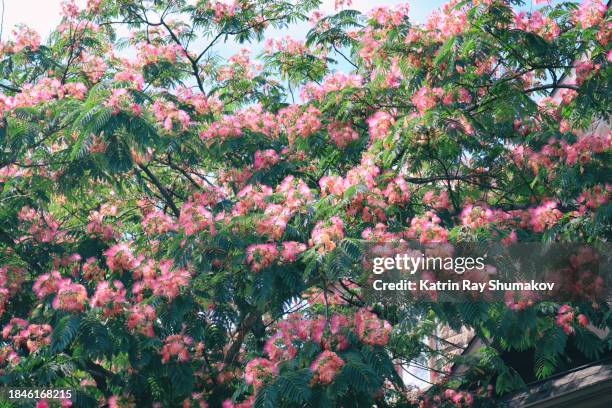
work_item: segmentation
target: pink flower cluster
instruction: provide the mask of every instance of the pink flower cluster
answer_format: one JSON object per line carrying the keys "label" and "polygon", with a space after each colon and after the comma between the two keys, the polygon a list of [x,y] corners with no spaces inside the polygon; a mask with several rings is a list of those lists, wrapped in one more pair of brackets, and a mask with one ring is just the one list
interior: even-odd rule
{"label": "pink flower cluster", "polygon": [[103,281],[98,282],[96,289],[90,301],[91,307],[98,307],[103,308],[105,315],[115,315],[121,312],[126,301],[126,290],[122,282],[118,280],[115,280],[111,282],[103,280]]}
{"label": "pink flower cluster", "polygon": [[601,24],[605,16],[607,8],[606,4],[601,0],[582,0],[582,1],[579,7],[575,12],[573,16],[576,22],[580,23],[583,28],[589,28]]}
{"label": "pink flower cluster", "polygon": [[279,162],[281,160],[277,152],[273,149],[268,149],[264,150],[259,150],[255,151],[253,168],[256,170],[268,168]]}
{"label": "pink flower cluster", "polygon": [[204,204],[196,201],[197,197],[192,197],[181,206],[179,220],[179,224],[184,230],[186,235],[191,235],[204,230],[208,230],[211,234],[215,233],[214,215],[205,208]]}
{"label": "pink flower cluster", "polygon": [[428,110],[436,106],[437,100],[441,98],[444,94],[443,88],[430,88],[426,86],[423,86],[412,96],[411,101],[421,115],[425,113]]}
{"label": "pink flower cluster", "polygon": [[138,64],[141,66],[156,63],[162,60],[165,60],[173,63],[177,61],[177,55],[183,55],[184,52],[180,46],[176,44],[158,44],[158,45],[147,42],[141,42],[136,45]]}
{"label": "pink flower cluster", "polygon": [[545,201],[538,207],[529,209],[530,222],[532,229],[536,232],[541,232],[548,228],[553,226],[562,216],[563,214],[556,208],[557,204],[552,201]]}
{"label": "pink flower cluster", "polygon": [[379,6],[373,8],[369,13],[369,17],[376,21],[377,24],[382,26],[389,27],[397,26],[401,24],[404,19],[408,17],[409,7],[409,3],[403,3],[405,4],[400,4],[392,8],[391,7]]}
{"label": "pink flower cluster", "polygon": [[370,141],[381,139],[386,137],[390,129],[395,123],[394,119],[388,112],[378,111],[367,119],[367,123],[369,127]]}
{"label": "pink flower cluster", "polygon": [[123,88],[115,88],[108,99],[104,101],[104,105],[108,107],[112,108],[113,114],[117,114],[122,111],[131,113],[135,116],[139,116],[142,112],[141,106],[134,102],[134,100],[132,96],[127,89]]}
{"label": "pink flower cluster", "polygon": [[440,225],[441,220],[433,211],[428,211],[422,216],[414,217],[411,221],[411,225],[406,234],[406,237],[412,239],[419,239],[419,241],[424,243],[435,242],[447,242],[448,231]]}
{"label": "pink flower cluster", "polygon": [[277,365],[271,361],[265,358],[254,358],[248,362],[245,368],[245,380],[248,384],[252,384],[256,390],[268,379],[277,374]]}
{"label": "pink flower cluster", "polygon": [[49,324],[30,324],[25,320],[18,318],[12,318],[7,325],[5,325],[2,331],[3,338],[7,339],[10,337],[16,349],[24,346],[32,353],[44,346],[50,344],[52,328]]}
{"label": "pink flower cluster", "polygon": [[310,245],[317,247],[319,252],[328,252],[332,250],[336,247],[336,243],[344,238],[344,223],[338,216],[333,216],[328,220],[317,222],[311,233]]}
{"label": "pink flower cluster", "polygon": [[328,384],[332,382],[344,364],[344,360],[331,350],[325,350],[311,363],[310,369],[313,373],[312,383],[317,384]]}
{"label": "pink flower cluster", "polygon": [[147,235],[151,236],[164,234],[169,231],[174,231],[178,228],[176,223],[172,217],[162,211],[158,210],[148,211],[145,215],[142,220],[142,225],[143,229]]}
{"label": "pink flower cluster", "polygon": [[133,284],[132,292],[137,296],[138,300],[142,300],[143,292],[149,288],[154,296],[163,296],[171,300],[178,296],[180,292],[183,288],[187,287],[191,279],[191,274],[188,270],[181,268],[174,268],[173,260],[163,259],[158,262],[153,260],[149,260],[138,267],[134,272],[134,277],[137,281]]}
{"label": "pink flower cluster", "polygon": [[389,204],[402,204],[407,202],[410,198],[410,193],[409,188],[407,183],[404,179],[400,177],[396,177],[389,182],[383,191],[383,195],[385,196]]}
{"label": "pink flower cluster", "polygon": [[493,211],[486,206],[482,205],[479,206],[469,205],[464,207],[460,215],[460,217],[462,224],[471,228],[476,228],[481,227],[487,225],[495,220],[495,215]]}
{"label": "pink flower cluster", "polygon": [[195,93],[189,88],[183,86],[177,89],[177,98],[181,103],[192,106],[196,113],[201,114],[213,112],[218,113],[222,111],[223,104],[216,94],[208,96],[200,93]]}
{"label": "pink flower cluster", "polygon": [[82,284],[74,283],[67,279],[64,280],[60,281],[57,292],[52,304],[53,308],[73,312],[82,312],[88,297],[86,289]]}
{"label": "pink flower cluster", "polygon": [[142,334],[149,337],[153,337],[154,335],[153,326],[157,318],[156,312],[154,307],[150,305],[146,305],[136,304],[131,307],[128,312],[127,323],[128,329]]}
{"label": "pink flower cluster", "polygon": [[298,137],[306,138],[321,128],[321,121],[320,119],[321,113],[315,106],[309,106],[305,109],[299,105],[291,105],[280,110],[277,115],[277,119],[281,125],[291,143]]}
{"label": "pink flower cluster", "polygon": [[256,272],[268,267],[278,260],[285,262],[294,262],[299,254],[306,250],[306,245],[304,244],[293,241],[287,241],[282,243],[280,252],[276,243],[256,244],[249,245],[246,250],[246,262],[251,265],[251,269]]}
{"label": "pink flower cluster", "polygon": [[[565,333],[569,335],[573,334],[575,330],[572,325],[574,322],[575,314],[572,307],[564,303],[559,309],[555,321],[557,325],[561,327]],[[583,314],[579,314],[576,319],[579,325],[584,327],[588,326],[589,322],[588,318]]]}
{"label": "pink flower cluster", "polygon": [[336,121],[328,123],[327,130],[330,138],[338,147],[342,149],[349,145],[350,143],[359,139],[359,135],[352,127],[350,123],[344,123]]}
{"label": "pink flower cluster", "polygon": [[133,69],[125,69],[115,74],[114,81],[124,81],[129,83],[135,88],[133,89],[142,90],[144,86],[144,79],[141,73]]}
{"label": "pink flower cluster", "polygon": [[366,344],[383,346],[387,344],[392,327],[386,320],[381,320],[375,314],[364,308],[361,308],[355,315],[354,321],[355,327],[355,332],[361,341]]}
{"label": "pink flower cluster", "polygon": [[32,51],[37,51],[41,43],[41,37],[37,32],[30,28],[24,25],[21,25],[12,32],[14,39],[13,45],[9,47],[10,51],[17,53],[24,49],[28,48]]}
{"label": "pink flower cluster", "polygon": [[127,243],[120,243],[112,246],[103,252],[106,259],[106,263],[110,270],[115,271],[122,271],[131,270],[137,267],[140,263],[140,259],[137,259],[133,254]]}
{"label": "pink flower cluster", "polygon": [[468,27],[467,20],[467,13],[469,10],[469,6],[457,7],[459,0],[451,0],[443,5],[441,9],[433,12],[429,17],[425,24],[425,28],[429,31],[427,37],[439,42],[444,42],[449,38],[463,33]]}
{"label": "pink flower cluster", "polygon": [[556,22],[549,17],[545,17],[537,10],[530,13],[523,11],[518,12],[515,16],[514,25],[516,29],[538,34],[543,38],[550,41],[557,37],[560,33],[560,29]]}
{"label": "pink flower cluster", "polygon": [[336,72],[329,74],[325,77],[320,85],[312,82],[305,85],[300,92],[300,96],[305,100],[322,100],[329,94],[335,95],[337,100],[340,96],[340,91],[351,88],[360,88],[363,84],[363,77],[358,74],[347,74],[338,70]]}
{"label": "pink flower cluster", "polygon": [[170,361],[172,357],[177,357],[178,362],[185,362],[189,360],[190,356],[188,348],[193,342],[192,338],[186,335],[177,334],[168,336],[165,340],[161,351],[162,359],[162,363],[166,363]]}
{"label": "pink flower cluster", "polygon": [[43,242],[49,242],[58,241],[63,238],[64,234],[59,228],[59,222],[54,218],[52,214],[41,211],[39,212],[27,206],[24,206],[17,215],[19,220],[29,225],[27,231],[36,241]]}
{"label": "pink flower cluster", "polygon": [[473,394],[467,391],[458,391],[451,389],[446,389],[442,397],[438,396],[434,396],[434,401],[439,404],[443,400],[459,408],[472,406],[474,402]]}
{"label": "pink flower cluster", "polygon": [[191,122],[191,118],[184,110],[178,109],[174,103],[170,101],[165,101],[161,99],[156,99],[151,108],[159,124],[167,131],[172,131],[176,124],[180,130],[185,131],[189,128]]}

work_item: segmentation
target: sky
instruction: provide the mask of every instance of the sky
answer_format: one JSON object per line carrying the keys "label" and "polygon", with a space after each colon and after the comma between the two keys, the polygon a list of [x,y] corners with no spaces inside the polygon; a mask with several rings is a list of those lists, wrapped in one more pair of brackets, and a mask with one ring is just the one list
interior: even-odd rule
{"label": "sky", "polygon": [[[25,24],[39,32],[43,37],[47,34],[56,26],[60,19],[61,0],[0,0],[0,14],[1,12],[1,3],[4,2],[4,26],[3,39],[5,39],[15,25],[20,23]],[[423,22],[429,13],[443,4],[447,0],[409,0],[410,8],[410,15],[414,22]],[[353,0],[353,4],[350,8],[359,10],[365,12],[376,6],[398,4],[406,1],[397,0],[385,0],[381,1],[373,0]],[[333,0],[324,0],[321,9],[330,14],[334,11]],[[294,27],[296,32],[307,32],[307,24],[305,23],[301,26]],[[84,4],[87,0],[77,0],[77,4]]]}

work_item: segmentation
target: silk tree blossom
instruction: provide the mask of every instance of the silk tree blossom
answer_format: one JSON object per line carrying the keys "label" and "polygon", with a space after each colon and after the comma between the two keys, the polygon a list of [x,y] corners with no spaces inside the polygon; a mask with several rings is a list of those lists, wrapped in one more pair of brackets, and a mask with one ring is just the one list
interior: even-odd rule
{"label": "silk tree blossom", "polygon": [[257,389],[260,388],[266,380],[270,379],[276,374],[278,370],[276,364],[269,360],[264,358],[254,358],[248,362],[245,368],[245,380],[248,384],[252,384],[256,390]]}
{"label": "silk tree blossom", "polygon": [[385,320],[379,319],[375,314],[364,308],[360,308],[355,315],[355,331],[359,339],[366,344],[383,346],[387,344],[391,330],[391,325]]}
{"label": "silk tree blossom", "polygon": [[32,288],[37,297],[41,299],[51,294],[55,294],[59,288],[61,283],[65,280],[56,269],[50,272],[40,275],[35,281]]}
{"label": "silk tree blossom", "polygon": [[562,213],[556,208],[557,204],[552,201],[544,201],[541,205],[535,208],[529,209],[530,221],[532,229],[536,232],[541,232],[548,228],[552,227],[562,216]]}
{"label": "silk tree blossom", "polygon": [[12,33],[14,40],[10,49],[11,51],[16,53],[21,51],[27,48],[33,51],[37,51],[41,43],[41,38],[39,34],[34,30],[24,25],[19,25]]}
{"label": "silk tree blossom", "polygon": [[268,149],[264,150],[259,150],[255,151],[253,169],[258,170],[268,168],[279,162],[281,160],[277,152],[273,149]]}
{"label": "silk tree blossom", "polygon": [[85,261],[82,267],[82,274],[83,278],[89,281],[94,281],[94,282],[102,280],[104,276],[104,272],[97,262],[97,258],[93,257],[88,257]]}
{"label": "silk tree blossom", "polygon": [[53,308],[71,312],[83,312],[85,304],[87,300],[87,292],[84,286],[80,284],[71,282],[70,280],[62,280],[59,285],[57,292],[52,304]]}
{"label": "silk tree blossom", "polygon": [[440,88],[430,88],[426,86],[423,86],[412,96],[411,101],[418,110],[419,114],[423,115],[426,111],[436,106],[438,97],[439,99],[443,94],[443,90]]}
{"label": "silk tree blossom", "polygon": [[443,42],[452,36],[460,35],[468,28],[467,19],[467,13],[470,9],[466,6],[458,8],[457,5],[460,1],[456,0],[451,0],[443,5],[441,9],[433,12],[428,18],[425,24],[425,28],[429,31],[429,36],[439,42]]}
{"label": "silk tree blossom", "polygon": [[468,205],[461,211],[460,217],[462,224],[471,228],[476,228],[485,226],[494,220],[494,214],[492,210],[486,206],[478,206]]}
{"label": "silk tree blossom", "polygon": [[103,281],[98,282],[96,289],[90,301],[91,307],[99,307],[103,309],[105,315],[109,315],[118,314],[122,309],[126,300],[126,290],[122,282],[118,280],[111,281],[113,282]]}
{"label": "silk tree blossom", "polygon": [[134,69],[125,69],[115,74],[114,81],[118,82],[123,81],[130,83],[134,88],[138,90],[142,90],[144,86],[144,79],[141,73]]}
{"label": "silk tree blossom", "polygon": [[422,202],[426,205],[430,206],[431,208],[438,209],[450,208],[450,203],[447,190],[442,190],[438,193],[433,190],[429,190],[425,192],[422,198]]}
{"label": "silk tree blossom", "polygon": [[223,107],[223,104],[216,93],[209,96],[204,95],[198,92],[194,93],[190,88],[183,86],[177,88],[176,96],[181,103],[189,105],[194,109],[197,114],[214,113],[220,113]]}
{"label": "silk tree blossom", "polygon": [[162,235],[163,234],[170,231],[176,231],[178,227],[176,223],[173,218],[169,215],[159,210],[155,210],[147,212],[142,221],[142,225],[143,229],[147,235],[152,236]]}
{"label": "silk tree blossom", "polygon": [[180,362],[185,362],[190,359],[190,355],[188,347],[193,343],[192,337],[185,335],[177,334],[175,335],[170,335],[164,340],[164,344],[161,351],[162,359],[162,363],[168,363],[174,356]]}
{"label": "silk tree blossom", "polygon": [[81,52],[79,60],[81,64],[81,69],[90,81],[95,82],[99,81],[103,76],[108,68],[106,63],[103,58],[97,55],[85,52]]}
{"label": "silk tree blossom", "polygon": [[305,244],[293,241],[286,241],[282,243],[281,258],[284,261],[288,262],[292,262],[296,260],[298,255],[306,250],[306,246]]}
{"label": "silk tree blossom", "polygon": [[154,307],[150,305],[146,305],[136,304],[131,307],[128,312],[127,322],[126,323],[129,330],[140,333],[145,336],[150,337],[154,337],[155,333],[154,334],[153,326],[157,318],[156,312]]}
{"label": "silk tree blossom", "polygon": [[329,136],[336,145],[337,146],[342,149],[346,147],[351,143],[359,139],[359,135],[352,127],[350,123],[344,123],[336,121],[328,123],[327,129]]}
{"label": "silk tree blossom", "polygon": [[124,111],[131,113],[136,116],[140,116],[142,112],[142,108],[135,102],[133,96],[127,89],[123,88],[117,88],[112,90],[110,97],[104,101],[104,105],[111,108],[114,115]]}
{"label": "silk tree blossom", "polygon": [[406,237],[410,239],[418,239],[421,243],[440,242],[447,242],[448,231],[440,225],[441,220],[433,211],[428,211],[422,216],[413,218],[410,223],[410,227],[406,232]]}
{"label": "silk tree blossom", "polygon": [[344,238],[344,223],[338,216],[332,216],[329,220],[323,221],[318,221],[313,229],[311,234],[310,245],[316,247],[319,252],[327,252],[331,251],[336,247],[336,243]]}
{"label": "silk tree blossom", "polygon": [[159,124],[168,132],[173,130],[176,124],[180,130],[185,131],[189,128],[191,121],[190,116],[184,110],[178,109],[174,103],[170,101],[165,101],[161,99],[156,99],[151,108]]}
{"label": "silk tree blossom", "polygon": [[265,268],[269,267],[278,257],[279,252],[275,243],[270,243],[268,244],[253,244],[247,247],[246,252],[246,262],[251,265],[251,269],[256,272],[258,272]]}
{"label": "silk tree blossom", "polygon": [[137,258],[136,259],[127,243],[120,243],[112,246],[103,252],[106,258],[106,263],[110,270],[115,271],[120,271],[131,270],[135,268],[141,263]]}
{"label": "silk tree blossom", "polygon": [[345,73],[341,71],[336,71],[336,72],[326,75],[320,85],[312,82],[305,85],[300,91],[300,96],[306,100],[321,100],[329,94],[336,94],[338,99],[340,91],[352,88],[360,88],[363,84],[363,78],[361,75],[352,73]]}
{"label": "silk tree blossom", "polygon": [[184,230],[186,235],[192,235],[198,232],[208,230],[211,234],[215,234],[215,227],[213,214],[201,204],[194,201],[187,201],[181,206],[179,220],[179,224]]}
{"label": "silk tree blossom", "polygon": [[401,177],[396,177],[388,183],[383,192],[383,194],[389,204],[402,204],[407,202],[410,198],[410,192],[409,187],[405,179]]}
{"label": "silk tree blossom", "polygon": [[376,21],[378,25],[389,27],[398,26],[407,18],[409,10],[409,6],[408,2],[403,4],[400,4],[394,7],[390,7],[382,6],[375,7],[368,13],[369,17]]}
{"label": "silk tree blossom", "polygon": [[132,291],[141,301],[146,290],[150,290],[152,295],[165,297],[170,300],[176,298],[183,289],[188,286],[191,279],[191,273],[187,269],[175,266],[172,260],[168,259],[163,259],[158,262],[153,260],[149,260],[141,264],[134,272],[134,277],[136,281],[132,287]]}
{"label": "silk tree blossom", "polygon": [[544,17],[540,11],[537,10],[530,13],[523,11],[518,12],[515,16],[514,25],[517,29],[528,32],[532,32],[537,34],[549,41],[550,41],[557,37],[560,33],[560,29],[556,22],[549,17]]}
{"label": "silk tree blossom", "polygon": [[328,384],[332,382],[344,364],[344,360],[332,351],[325,350],[311,363],[310,369],[313,373],[312,384]]}
{"label": "silk tree blossom", "polygon": [[383,111],[378,111],[368,118],[367,121],[369,127],[370,141],[372,141],[384,138],[387,136],[389,131],[395,122],[394,118],[388,113]]}
{"label": "silk tree blossom", "polygon": [[179,54],[183,56],[184,52],[180,46],[176,44],[155,44],[142,42],[136,45],[138,65],[142,66],[152,64],[164,60],[171,62],[176,62]]}
{"label": "silk tree blossom", "polygon": [[578,23],[584,28],[589,28],[600,24],[604,19],[607,8],[606,4],[601,0],[582,0],[579,7],[574,13],[573,17],[577,23]]}
{"label": "silk tree blossom", "polygon": [[304,109],[300,106],[296,105],[290,105],[289,107],[281,109],[278,113],[277,118],[281,124],[291,144],[298,137],[306,138],[320,129],[321,125],[320,117],[321,113],[320,110],[313,106],[309,106]]}
{"label": "silk tree blossom", "polygon": [[[11,339],[15,348],[26,347],[30,353],[34,353],[41,348],[51,343],[51,337],[52,327],[48,324],[30,324],[22,319],[14,320],[12,318],[8,325],[3,328],[3,336],[6,340],[10,335]],[[11,336],[11,332],[15,333]]]}

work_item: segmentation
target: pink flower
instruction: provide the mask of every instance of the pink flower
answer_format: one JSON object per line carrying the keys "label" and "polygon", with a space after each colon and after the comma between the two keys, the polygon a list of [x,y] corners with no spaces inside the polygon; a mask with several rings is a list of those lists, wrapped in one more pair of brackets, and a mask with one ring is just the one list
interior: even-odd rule
{"label": "pink flower", "polygon": [[122,282],[118,280],[112,282],[104,281],[99,281],[96,290],[90,301],[91,307],[100,307],[105,308],[107,313],[118,312],[118,308],[120,308],[125,301],[126,290]]}
{"label": "pink flower", "polygon": [[318,247],[319,252],[325,252],[333,250],[336,246],[336,242],[337,242],[344,238],[344,223],[338,216],[332,216],[329,220],[323,221],[319,221],[312,230],[310,242],[312,246]]}
{"label": "pink flower", "polygon": [[420,114],[422,114],[426,111],[436,106],[436,95],[440,93],[437,89],[431,89],[426,86],[423,86],[412,96],[411,101],[417,109]]}
{"label": "pink flower", "polygon": [[76,283],[73,283],[68,280],[63,280],[60,284],[56,295],[53,301],[52,305],[54,309],[59,309],[67,311],[81,312],[84,308],[85,303],[87,300],[87,292],[84,286]]}
{"label": "pink flower", "polygon": [[293,262],[297,259],[297,255],[301,253],[306,250],[306,244],[300,243],[293,241],[287,241],[282,243],[281,257],[283,261]]}
{"label": "pink flower", "polygon": [[120,271],[129,270],[133,269],[137,267],[139,263],[132,253],[127,243],[120,243],[114,245],[107,249],[104,253],[108,267],[113,271]]}
{"label": "pink flower", "polygon": [[381,320],[373,313],[364,308],[360,308],[355,315],[355,331],[359,339],[366,344],[383,346],[387,344],[391,330],[391,325],[385,320]]}
{"label": "pink flower", "polygon": [[280,157],[274,149],[268,149],[264,150],[256,150],[254,157],[254,163],[253,168],[256,170],[264,168],[268,168],[272,166],[280,161]]}
{"label": "pink flower", "polygon": [[256,390],[270,377],[277,374],[277,368],[275,364],[271,361],[267,359],[263,358],[254,358],[248,362],[245,368],[245,380],[248,384],[252,384]]}
{"label": "pink flower", "polygon": [[63,279],[58,271],[54,270],[52,272],[40,275],[35,281],[32,288],[35,293],[40,300],[50,294],[56,293],[59,287],[61,282],[66,279]]}
{"label": "pink flower", "polygon": [[169,231],[174,231],[177,229],[177,225],[174,220],[171,216],[162,212],[163,211],[148,211],[142,221],[143,230],[150,236],[155,235],[161,235]]}
{"label": "pink flower", "polygon": [[581,24],[582,28],[589,28],[598,25],[602,22],[606,12],[607,8],[606,4],[601,0],[583,0],[578,9],[574,13],[573,17],[575,21]]}
{"label": "pink flower", "polygon": [[311,365],[310,369],[313,373],[312,383],[327,384],[331,383],[344,364],[344,361],[336,353],[326,350],[321,353]]}
{"label": "pink flower", "polygon": [[127,324],[128,329],[138,332],[149,337],[154,337],[153,325],[157,318],[155,309],[150,305],[142,305],[139,304],[132,306],[128,313]]}
{"label": "pink flower", "polygon": [[35,31],[31,29],[24,25],[21,25],[16,29],[12,32],[15,38],[15,43],[13,47],[13,52],[19,52],[25,48],[29,48],[33,51],[37,51],[39,47],[41,42],[41,38],[39,34]]}
{"label": "pink flower", "polygon": [[213,214],[208,210],[203,205],[191,200],[189,200],[182,204],[180,211],[179,223],[184,229],[186,235],[192,235],[200,231],[208,229],[211,234],[214,234],[215,228]]}
{"label": "pink flower", "polygon": [[271,244],[253,244],[247,247],[246,252],[247,255],[246,258],[247,263],[251,264],[251,269],[256,272],[260,271],[262,269],[270,266],[278,257],[278,250],[275,244],[269,243]]}
{"label": "pink flower", "polygon": [[354,141],[359,139],[359,134],[352,128],[350,124],[345,124],[341,122],[334,121],[328,124],[327,129],[330,137],[335,144],[340,148],[345,148],[349,144]]}
{"label": "pink flower", "polygon": [[190,357],[188,347],[193,341],[191,337],[184,335],[176,334],[178,335],[171,335],[166,338],[161,352],[162,356],[162,363],[167,363],[173,357],[177,357],[177,361],[183,362],[188,361]]}
{"label": "pink flower", "polygon": [[552,201],[545,201],[538,207],[529,209],[530,221],[532,228],[535,232],[541,232],[548,228],[552,226],[561,218],[562,214],[558,209],[556,209],[557,204]]}
{"label": "pink flower", "polygon": [[367,121],[369,128],[370,137],[370,141],[384,138],[388,133],[391,127],[394,123],[392,116],[385,112],[381,111],[377,111],[377,112],[368,118]]}

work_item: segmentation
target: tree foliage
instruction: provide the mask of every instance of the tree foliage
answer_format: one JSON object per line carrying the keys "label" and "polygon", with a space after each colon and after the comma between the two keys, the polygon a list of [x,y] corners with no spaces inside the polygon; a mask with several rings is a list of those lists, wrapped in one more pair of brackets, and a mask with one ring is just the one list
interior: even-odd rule
{"label": "tree foliage", "polygon": [[[580,361],[591,361],[611,352],[611,338],[600,339],[584,326],[609,328],[612,320],[607,304],[478,304],[415,303],[406,308],[366,304],[354,265],[363,254],[363,243],[409,239],[425,242],[467,241],[606,242],[610,235],[610,133],[605,124],[610,115],[610,13],[600,0],[546,4],[526,11],[523,0],[451,1],[421,25],[409,21],[407,5],[374,8],[367,16],[349,9],[322,16],[315,0],[286,1],[89,0],[84,10],[66,1],[61,24],[43,44],[38,34],[23,25],[0,48],[0,306],[1,314],[0,383],[12,386],[78,389],[72,406],[218,406],[253,407],[488,405],[492,398],[523,387],[528,380],[503,358],[510,352],[532,352],[531,376],[541,379]],[[417,395],[405,385],[395,369],[430,358],[443,362],[442,371],[454,362],[468,367],[462,375],[445,375],[425,393]],[[440,325],[471,329],[487,343],[476,355],[453,357],[431,347],[427,341]],[[304,41],[295,38],[265,39],[270,28],[286,31],[296,22],[309,20],[313,24]],[[221,55],[235,43],[245,48],[227,59]]]}

